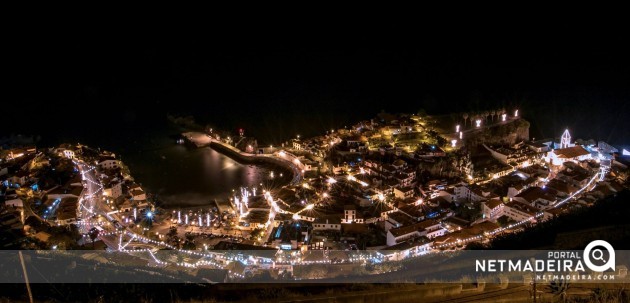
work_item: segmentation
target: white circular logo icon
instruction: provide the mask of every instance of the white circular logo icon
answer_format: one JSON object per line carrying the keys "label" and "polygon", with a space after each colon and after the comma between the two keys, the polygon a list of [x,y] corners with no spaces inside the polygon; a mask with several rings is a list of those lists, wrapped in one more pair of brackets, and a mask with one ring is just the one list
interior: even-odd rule
{"label": "white circular logo icon", "polygon": [[[601,240],[596,240],[589,243],[584,250],[584,261],[587,267],[593,271],[598,272],[603,272],[609,269],[615,270],[615,252],[612,246],[608,242]],[[593,248],[602,246],[608,253],[608,257],[606,258],[604,253],[600,248],[595,249]],[[592,260],[596,260],[600,263],[603,262],[603,265],[597,265],[593,264]]]}

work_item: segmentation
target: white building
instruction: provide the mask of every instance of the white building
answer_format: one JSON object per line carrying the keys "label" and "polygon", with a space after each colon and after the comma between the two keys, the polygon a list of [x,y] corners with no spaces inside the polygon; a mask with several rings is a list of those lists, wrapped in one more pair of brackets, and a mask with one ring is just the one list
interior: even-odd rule
{"label": "white building", "polygon": [[293,140],[292,143],[293,149],[298,150],[302,150],[302,142],[298,140]]}
{"label": "white building", "polygon": [[442,227],[441,223],[436,220],[430,219],[410,225],[390,229],[387,233],[387,245],[391,246],[413,238],[424,236],[429,239],[444,235],[448,231]]}
{"label": "white building", "polygon": [[362,218],[358,218],[357,213],[356,206],[352,205],[347,205],[345,206],[344,207],[344,217],[341,221],[341,223],[349,224],[350,223],[364,223]]}
{"label": "white building", "polygon": [[115,169],[121,167],[121,164],[119,160],[113,159],[105,159],[98,163],[98,165],[103,169]]}
{"label": "white building", "polygon": [[313,230],[333,230],[340,231],[341,229],[341,220],[338,218],[329,218],[325,219],[317,218],[312,224]]}
{"label": "white building", "polygon": [[486,202],[482,202],[482,210],[484,219],[491,220],[489,221],[495,222],[500,216],[504,215],[503,208],[504,205],[500,199],[492,199]]}
{"label": "white building", "polygon": [[103,191],[103,195],[108,197],[117,198],[121,196],[122,194],[122,183],[120,182],[111,182],[109,185],[105,186],[104,190]]}
{"label": "white building", "polygon": [[63,155],[67,158],[70,159],[74,159],[75,157],[75,152],[73,150],[69,150],[67,149],[63,151]]}
{"label": "white building", "polygon": [[556,201],[555,190],[548,188],[544,189],[540,187],[530,187],[517,195],[513,197],[513,200],[534,207],[538,209],[544,209],[550,207],[554,205]]}
{"label": "white building", "polygon": [[462,202],[463,200],[472,202],[476,202],[488,199],[485,197],[491,193],[485,193],[478,189],[471,189],[468,187],[464,185],[460,185],[455,187],[454,188],[455,197]]}
{"label": "white building", "polygon": [[132,195],[132,200],[137,201],[141,201],[146,200],[146,194],[142,189],[136,188],[137,189],[132,189],[130,192],[131,197]]}
{"label": "white building", "polygon": [[9,200],[5,201],[5,205],[8,206],[10,206],[16,208],[23,208],[23,201],[20,199],[11,199],[13,200]]}
{"label": "white building", "polygon": [[413,187],[406,186],[404,187],[395,187],[394,190],[394,194],[396,198],[404,199],[413,197],[414,195],[414,191]]}
{"label": "white building", "polygon": [[553,150],[547,153],[546,161],[554,165],[559,166],[568,161],[578,162],[581,161],[591,159],[591,153],[589,152],[581,146],[573,146],[570,147]]}

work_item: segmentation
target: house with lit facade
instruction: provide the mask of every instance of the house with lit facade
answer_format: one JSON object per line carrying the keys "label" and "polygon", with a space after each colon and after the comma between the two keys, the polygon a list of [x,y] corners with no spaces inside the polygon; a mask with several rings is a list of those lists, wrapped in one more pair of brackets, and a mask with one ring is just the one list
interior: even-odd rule
{"label": "house with lit facade", "polygon": [[571,143],[571,137],[567,129],[562,136],[560,144],[555,145],[561,148],[555,149],[548,152],[545,160],[555,166],[559,166],[568,161],[578,162],[590,159],[592,158],[591,153],[581,146]]}
{"label": "house with lit facade", "polygon": [[409,225],[390,229],[387,233],[387,245],[392,246],[407,240],[415,238],[424,237],[431,239],[436,237],[443,236],[447,231],[438,220],[430,219],[424,221]]}

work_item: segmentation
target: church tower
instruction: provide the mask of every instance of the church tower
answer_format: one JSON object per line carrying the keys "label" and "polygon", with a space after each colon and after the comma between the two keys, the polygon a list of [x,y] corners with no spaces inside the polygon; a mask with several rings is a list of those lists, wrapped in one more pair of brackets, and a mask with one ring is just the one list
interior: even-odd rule
{"label": "church tower", "polygon": [[567,148],[571,146],[571,137],[569,132],[567,128],[561,137],[561,141],[560,148]]}

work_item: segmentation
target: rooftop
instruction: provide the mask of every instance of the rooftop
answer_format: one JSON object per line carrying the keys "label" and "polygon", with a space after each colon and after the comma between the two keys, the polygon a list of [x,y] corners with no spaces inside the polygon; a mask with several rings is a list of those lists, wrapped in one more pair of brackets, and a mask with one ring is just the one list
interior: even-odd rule
{"label": "rooftop", "polygon": [[415,232],[416,231],[421,231],[433,225],[439,224],[438,222],[432,219],[428,219],[430,220],[427,220],[410,225],[397,228],[390,229],[389,231],[393,236],[398,237]]}
{"label": "rooftop", "polygon": [[516,196],[524,199],[529,202],[532,202],[538,199],[544,199],[550,201],[554,201],[556,195],[555,190],[548,188],[544,189],[539,187],[530,187],[522,192]]}
{"label": "rooftop", "polygon": [[569,159],[590,154],[590,153],[581,146],[577,145],[579,146],[576,146],[554,150],[554,152],[558,157],[563,158]]}

